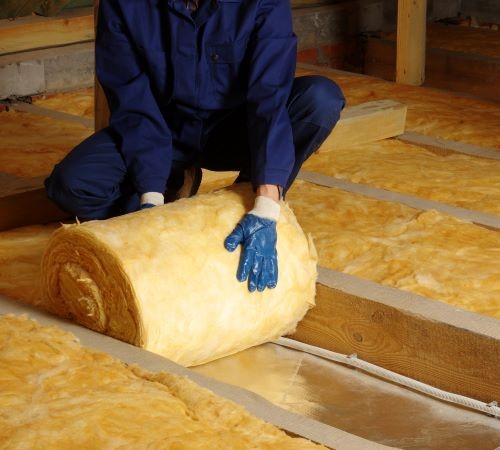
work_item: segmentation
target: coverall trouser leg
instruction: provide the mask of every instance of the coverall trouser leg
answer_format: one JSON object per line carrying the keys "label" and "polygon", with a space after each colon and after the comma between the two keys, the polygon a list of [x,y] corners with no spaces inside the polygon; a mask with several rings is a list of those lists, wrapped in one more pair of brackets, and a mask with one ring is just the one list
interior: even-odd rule
{"label": "coverall trouser leg", "polygon": [[[45,182],[48,196],[60,207],[73,215],[86,219],[103,219],[137,210],[139,206],[139,197],[127,172],[126,166],[118,146],[118,139],[109,127],[94,134],[78,145],[57,165]],[[292,125],[295,153],[295,164],[284,190],[288,189],[296,177],[304,161],[315,151],[328,136],[338,120],[345,101],[340,89],[332,80],[319,76],[296,77],[287,105]],[[235,170],[241,173],[240,180],[250,179],[250,152],[248,145],[245,108],[240,108],[215,125],[207,128],[198,164],[210,170]],[[176,147],[174,143],[172,178],[176,177],[190,163]]]}

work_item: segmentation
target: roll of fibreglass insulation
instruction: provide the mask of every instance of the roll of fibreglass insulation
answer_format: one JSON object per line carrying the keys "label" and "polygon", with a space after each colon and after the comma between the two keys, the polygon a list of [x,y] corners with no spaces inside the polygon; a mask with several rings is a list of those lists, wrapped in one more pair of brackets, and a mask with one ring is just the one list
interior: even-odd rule
{"label": "roll of fibreglass insulation", "polygon": [[317,256],[310,238],[304,234],[288,206],[282,204],[277,243],[279,277],[276,289],[250,293],[246,284],[236,280],[240,249],[230,254],[223,246],[224,239],[253,204],[253,194],[248,186],[240,186],[231,189],[203,195],[107,220],[64,226],[53,234],[42,260],[42,288],[43,303],[47,309],[87,327],[162,355],[183,365],[197,365],[266,342],[293,331],[299,321],[314,303]]}

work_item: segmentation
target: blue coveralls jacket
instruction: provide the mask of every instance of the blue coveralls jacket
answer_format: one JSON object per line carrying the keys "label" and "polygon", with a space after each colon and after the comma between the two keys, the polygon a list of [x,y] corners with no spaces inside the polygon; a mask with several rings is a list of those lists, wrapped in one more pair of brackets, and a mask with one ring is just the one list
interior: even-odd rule
{"label": "blue coveralls jacket", "polygon": [[[253,184],[285,185],[295,162],[291,125],[286,105],[294,77],[296,58],[296,38],[293,32],[289,0],[202,0],[199,10],[192,17],[183,0],[101,0],[96,41],[96,69],[98,78],[105,91],[111,111],[110,126],[119,138],[121,152],[137,192],[163,192],[171,169],[174,137],[189,148],[202,149],[203,120],[217,111],[246,107]],[[173,132],[170,122],[181,117],[183,124]]]}

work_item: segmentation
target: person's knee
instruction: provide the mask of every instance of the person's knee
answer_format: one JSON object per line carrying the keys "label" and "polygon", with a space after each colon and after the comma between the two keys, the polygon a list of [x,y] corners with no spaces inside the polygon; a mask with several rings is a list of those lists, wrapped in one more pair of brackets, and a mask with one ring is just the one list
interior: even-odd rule
{"label": "person's knee", "polygon": [[72,169],[66,165],[62,164],[58,164],[54,168],[50,176],[45,181],[45,185],[48,197],[52,200],[59,206],[65,210],[73,214],[77,214],[80,197],[78,186],[78,178]]}
{"label": "person's knee", "polygon": [[302,87],[302,103],[306,106],[308,114],[307,121],[323,127],[331,129],[339,119],[340,113],[345,105],[345,98],[339,86],[333,81],[328,78],[321,76],[307,76],[300,79]]}

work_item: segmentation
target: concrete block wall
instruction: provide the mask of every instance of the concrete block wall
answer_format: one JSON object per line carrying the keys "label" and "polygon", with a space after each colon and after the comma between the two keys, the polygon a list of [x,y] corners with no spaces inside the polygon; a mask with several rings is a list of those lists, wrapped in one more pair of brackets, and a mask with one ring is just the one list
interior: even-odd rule
{"label": "concrete block wall", "polygon": [[83,87],[92,86],[94,82],[94,46],[91,42],[7,55],[0,57],[0,99],[15,96],[26,96],[49,92],[59,91]]}

